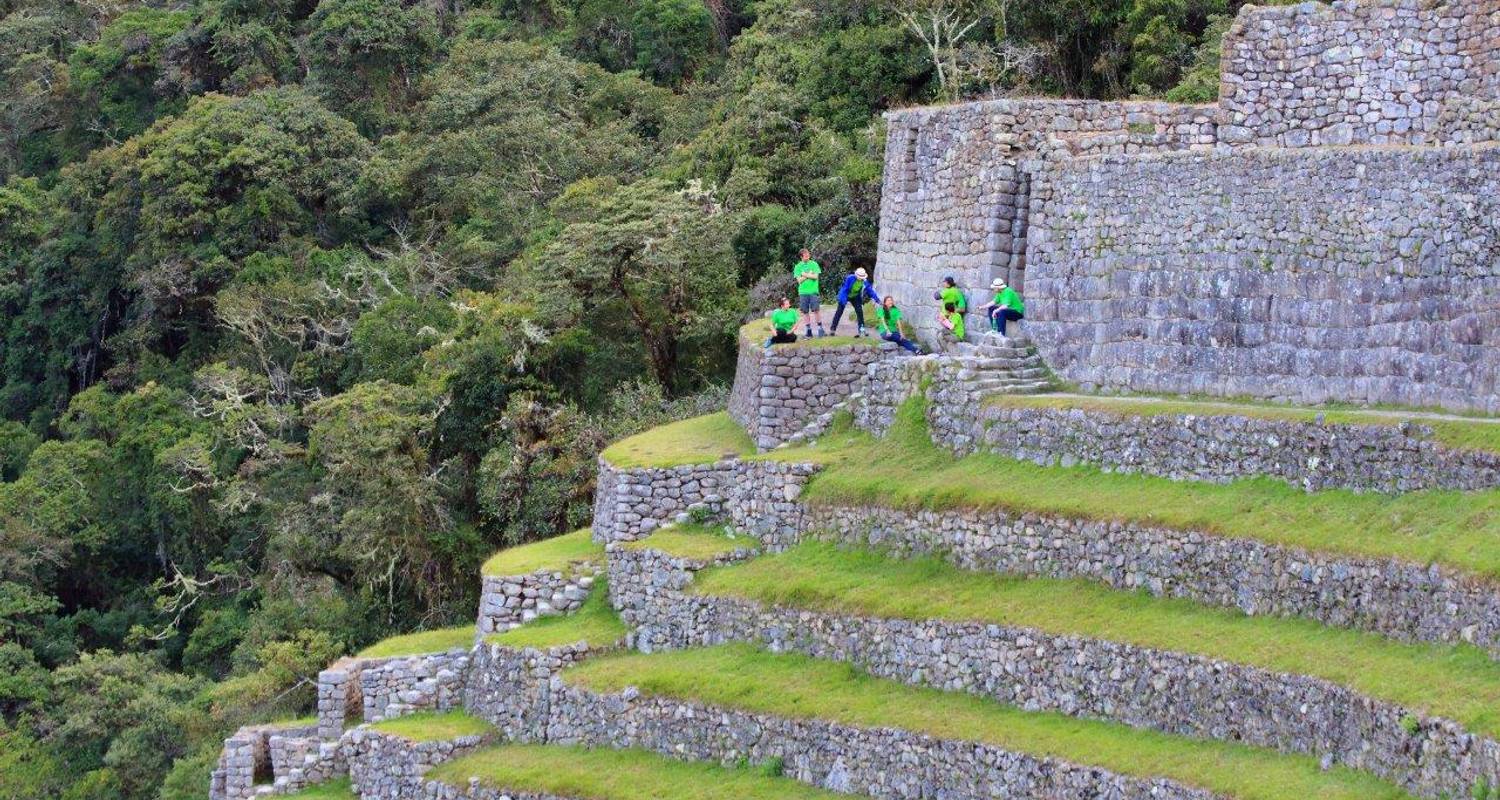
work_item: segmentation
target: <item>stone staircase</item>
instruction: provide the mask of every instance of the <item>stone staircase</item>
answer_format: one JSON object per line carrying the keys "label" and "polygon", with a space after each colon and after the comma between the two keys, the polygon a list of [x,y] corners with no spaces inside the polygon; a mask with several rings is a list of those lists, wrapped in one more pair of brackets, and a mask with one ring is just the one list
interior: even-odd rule
{"label": "stone staircase", "polygon": [[957,362],[960,368],[955,377],[975,396],[991,394],[1026,394],[1050,391],[1056,388],[1053,376],[1045,365],[1031,340],[1023,335],[1005,336],[992,332],[982,332],[971,337],[971,341],[952,345],[946,354]]}

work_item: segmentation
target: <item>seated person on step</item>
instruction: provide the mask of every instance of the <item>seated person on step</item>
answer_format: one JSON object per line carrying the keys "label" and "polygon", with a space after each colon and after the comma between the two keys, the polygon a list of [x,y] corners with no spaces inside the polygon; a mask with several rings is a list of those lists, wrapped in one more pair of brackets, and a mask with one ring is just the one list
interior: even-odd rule
{"label": "seated person on step", "polygon": [[956,286],[956,282],[952,275],[944,278],[940,290],[934,294],[934,299],[939,301],[940,309],[946,310],[947,305],[952,304],[959,315],[966,315],[968,311],[967,296]]}
{"label": "seated person on step", "polygon": [[783,297],[780,302],[780,307],[770,313],[770,319],[773,331],[773,335],[765,341],[765,348],[769,351],[773,344],[795,343],[798,337],[793,331],[798,321],[798,312],[793,308],[789,298]]}
{"label": "seated person on step", "polygon": [[915,354],[920,354],[921,350],[915,343],[905,337],[901,311],[895,305],[893,296],[887,295],[882,302],[881,306],[877,311],[877,332],[883,340],[893,343]]}
{"label": "seated person on step", "polygon": [[995,278],[990,287],[995,293],[993,300],[983,306],[991,326],[991,330],[1006,336],[1008,321],[1019,321],[1024,319],[1024,303],[1018,292],[1009,287],[1004,279]]}
{"label": "seated person on step", "polygon": [[963,315],[958,312],[956,304],[950,302],[944,305],[944,311],[940,314],[939,321],[943,328],[950,332],[956,341],[961,342],[965,341],[965,328]]}

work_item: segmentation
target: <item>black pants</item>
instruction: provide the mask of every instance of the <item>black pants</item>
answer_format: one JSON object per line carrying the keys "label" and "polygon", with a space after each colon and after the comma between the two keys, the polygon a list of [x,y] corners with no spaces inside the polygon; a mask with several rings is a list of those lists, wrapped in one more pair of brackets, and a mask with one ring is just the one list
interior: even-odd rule
{"label": "black pants", "polygon": [[839,303],[834,314],[830,330],[836,332],[841,318],[844,313],[846,305],[852,305],[853,309],[859,328],[863,329],[865,326],[865,320],[863,314],[863,301],[858,301],[852,300]]}
{"label": "black pants", "polygon": [[990,315],[993,329],[1004,335],[1006,334],[1006,325],[1007,321],[1018,321],[1024,319],[1024,315],[1009,308],[994,308],[990,310]]}
{"label": "black pants", "polygon": [[798,339],[797,335],[789,331],[776,330],[768,341],[768,346],[771,344],[784,344],[795,343]]}

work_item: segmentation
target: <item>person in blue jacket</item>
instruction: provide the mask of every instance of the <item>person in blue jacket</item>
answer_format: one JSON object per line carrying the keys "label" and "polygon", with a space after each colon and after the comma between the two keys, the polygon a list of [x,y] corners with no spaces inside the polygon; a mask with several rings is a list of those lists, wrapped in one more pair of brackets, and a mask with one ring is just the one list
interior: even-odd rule
{"label": "person in blue jacket", "polygon": [[836,336],[840,321],[847,305],[852,305],[858,328],[856,337],[866,337],[866,326],[863,309],[866,299],[878,305],[882,301],[873,288],[873,283],[869,278],[867,271],[862,267],[856,269],[854,273],[846,277],[838,293],[836,310],[830,328],[830,333]]}

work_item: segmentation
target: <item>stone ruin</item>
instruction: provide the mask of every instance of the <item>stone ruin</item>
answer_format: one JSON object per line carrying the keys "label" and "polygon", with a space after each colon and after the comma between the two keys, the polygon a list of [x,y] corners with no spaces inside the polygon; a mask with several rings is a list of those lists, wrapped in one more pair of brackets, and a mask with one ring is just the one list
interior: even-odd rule
{"label": "stone ruin", "polygon": [[1301,403],[1338,401],[1500,412],[1500,0],[1348,0],[1243,9],[1224,40],[1220,101],[1211,105],[1038,99],[1009,99],[889,112],[877,279],[907,310],[923,339],[936,338],[932,293],[944,275],[953,275],[979,305],[993,276],[1006,277],[1026,294],[1028,333],[1057,375],[1087,390],[1246,396]]}

